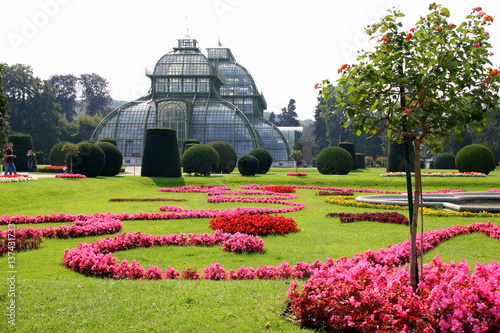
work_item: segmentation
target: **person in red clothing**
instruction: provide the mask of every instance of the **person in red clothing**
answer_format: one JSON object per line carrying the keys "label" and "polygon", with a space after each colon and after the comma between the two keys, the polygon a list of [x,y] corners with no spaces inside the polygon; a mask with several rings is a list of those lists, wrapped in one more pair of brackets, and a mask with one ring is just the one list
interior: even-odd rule
{"label": "person in red clothing", "polygon": [[17,174],[17,171],[13,160],[16,156],[13,149],[13,145],[12,143],[8,143],[5,149],[5,156],[4,173],[5,175],[10,174]]}

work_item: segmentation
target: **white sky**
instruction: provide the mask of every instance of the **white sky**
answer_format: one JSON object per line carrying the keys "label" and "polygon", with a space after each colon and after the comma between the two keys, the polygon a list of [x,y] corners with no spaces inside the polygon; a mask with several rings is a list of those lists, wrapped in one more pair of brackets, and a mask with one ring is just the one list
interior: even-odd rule
{"label": "white sky", "polygon": [[[129,101],[145,95],[151,83],[145,75],[145,67],[152,70],[159,59],[176,45],[177,39],[186,36],[187,28],[191,37],[197,39],[204,55],[207,47],[215,46],[220,38],[223,45],[230,48],[237,61],[251,73],[259,90],[263,92],[268,104],[268,111],[278,114],[291,98],[295,98],[299,119],[313,119],[318,94],[314,89],[315,83],[327,78],[334,80],[338,77],[337,70],[342,64],[354,62],[357,51],[368,46],[364,28],[386,14],[388,8],[395,6],[405,13],[411,28],[421,15],[427,14],[430,0],[360,0],[339,1],[331,0],[98,0],[9,0],[2,3],[2,17],[0,21],[0,61],[12,65],[18,63],[31,65],[36,76],[46,79],[55,74],[71,74],[96,73],[108,79],[111,95],[115,99]],[[450,9],[452,22],[461,23],[474,7],[479,6],[497,20],[490,29],[493,51],[500,52],[500,0],[443,0],[438,3]],[[492,58],[495,68],[500,62],[500,54]]]}

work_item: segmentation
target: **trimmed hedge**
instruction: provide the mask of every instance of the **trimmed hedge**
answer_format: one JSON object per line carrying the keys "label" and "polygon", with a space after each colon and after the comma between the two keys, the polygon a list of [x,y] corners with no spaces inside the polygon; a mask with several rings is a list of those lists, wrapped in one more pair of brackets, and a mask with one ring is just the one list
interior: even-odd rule
{"label": "trimmed hedge", "polygon": [[[404,144],[400,143],[393,143],[389,143],[387,165],[386,172],[405,172]],[[411,142],[409,145],[409,158],[410,170],[412,173],[415,169],[414,154],[414,147]]]}
{"label": "trimmed hedge", "polygon": [[210,176],[211,171],[218,167],[220,159],[219,155],[215,149],[207,145],[203,144],[198,144],[191,147],[185,151],[181,158],[182,167],[185,173],[193,173],[202,175],[206,176]]}
{"label": "trimmed hedge", "polygon": [[360,153],[356,153],[356,163],[358,168],[366,168],[366,165],[365,158],[364,154]]}
{"label": "trimmed hedge", "polygon": [[216,169],[213,169],[214,173],[219,173],[228,174],[232,172],[235,168],[237,163],[237,154],[234,148],[229,143],[222,141],[215,141],[208,144],[208,145],[216,150],[219,156],[220,160],[218,165]]}
{"label": "trimmed hedge", "polygon": [[[16,158],[14,158],[14,162],[17,172],[28,172],[27,158],[27,154],[28,150],[34,150],[31,135],[19,133],[9,136],[8,141],[9,142],[13,143],[14,147],[13,148]],[[36,170],[37,166],[36,158],[34,158],[34,167]]]}
{"label": "trimmed hedge", "polygon": [[494,154],[492,150],[482,145],[477,144],[473,144],[464,147],[458,152],[455,158],[455,163],[459,172],[480,172],[486,174],[488,174],[495,169],[495,158]]}
{"label": "trimmed hedge", "polygon": [[102,138],[97,141],[100,142],[107,142],[112,144],[117,147],[118,147],[117,140],[114,138],[108,137],[104,137],[106,138]]}
{"label": "trimmed hedge", "polygon": [[259,161],[255,156],[251,155],[245,155],[239,158],[237,163],[238,169],[241,175],[246,176],[255,176],[256,173],[259,168]]}
{"label": "trimmed hedge", "polygon": [[318,171],[323,174],[347,175],[351,171],[352,165],[352,156],[348,151],[343,148],[339,147],[327,147],[320,152],[317,157],[316,162]]}
{"label": "trimmed hedge", "polygon": [[181,177],[180,157],[177,142],[177,135],[175,130],[167,128],[160,127],[147,129],[141,169],[141,176],[146,177]]}
{"label": "trimmed hedge", "polygon": [[433,163],[434,168],[439,169],[456,169],[455,158],[454,154],[448,153],[441,153],[443,154],[439,154],[434,157],[434,165]]}
{"label": "trimmed hedge", "polygon": [[260,174],[266,174],[269,170],[272,164],[273,160],[271,155],[266,149],[262,148],[255,148],[250,151],[247,155],[251,155],[257,158],[259,162],[259,166],[257,172],[255,173]]}
{"label": "trimmed hedge", "polygon": [[[352,158],[352,165],[351,170],[356,170],[358,169],[358,165],[356,157],[355,147],[353,143],[349,142],[341,142],[337,145],[342,148],[343,148],[349,152]],[[361,167],[365,164],[363,162],[360,167]]]}
{"label": "trimmed hedge", "polygon": [[183,141],[182,153],[181,155],[189,148],[193,146],[193,145],[200,144],[200,141],[195,139],[187,139]]}
{"label": "trimmed hedge", "polygon": [[100,174],[102,176],[115,176],[119,174],[123,162],[123,158],[122,154],[116,145],[108,141],[98,141],[95,145],[101,148],[105,155],[105,163],[103,168]]}
{"label": "trimmed hedge", "polygon": [[[90,142],[83,142],[78,144],[79,148],[79,152],[78,155],[72,157],[72,172],[76,174],[81,174],[87,177],[96,177],[100,175],[103,169],[106,162],[106,157],[104,151],[98,146]],[[70,160],[71,156],[68,156],[68,161],[67,165],[70,166]]]}

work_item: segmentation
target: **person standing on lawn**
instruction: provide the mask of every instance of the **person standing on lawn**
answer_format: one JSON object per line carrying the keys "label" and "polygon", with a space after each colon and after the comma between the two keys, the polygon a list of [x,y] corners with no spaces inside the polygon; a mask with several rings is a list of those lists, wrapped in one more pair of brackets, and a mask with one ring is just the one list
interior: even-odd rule
{"label": "person standing on lawn", "polygon": [[5,154],[4,175],[11,174],[17,174],[16,168],[13,160],[16,156],[13,149],[13,145],[12,143],[8,143],[5,149],[6,154]]}
{"label": "person standing on lawn", "polygon": [[28,172],[34,172],[34,157],[37,155],[31,150],[29,150],[27,154],[27,160],[28,168]]}

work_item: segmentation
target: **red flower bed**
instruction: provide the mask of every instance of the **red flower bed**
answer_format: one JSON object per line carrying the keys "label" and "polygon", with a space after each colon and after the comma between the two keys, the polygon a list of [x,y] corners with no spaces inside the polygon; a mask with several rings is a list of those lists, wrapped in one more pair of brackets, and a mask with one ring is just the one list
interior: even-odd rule
{"label": "red flower bed", "polygon": [[296,192],[295,188],[291,185],[281,185],[283,186],[275,185],[268,185],[263,187],[263,191],[275,192],[278,193],[294,193]]}
{"label": "red flower bed", "polygon": [[256,214],[235,214],[231,215],[221,215],[211,220],[209,227],[215,230],[221,230],[230,233],[235,233],[239,232],[252,235],[286,234],[301,231],[297,227],[296,221],[292,218],[287,218],[283,216],[266,214],[262,215]]}
{"label": "red flower bed", "polygon": [[387,223],[401,224],[405,225],[409,225],[409,222],[405,215],[395,212],[385,212],[381,213],[330,213],[325,216],[332,217],[339,217],[342,223],[350,223],[358,221],[373,221]]}

